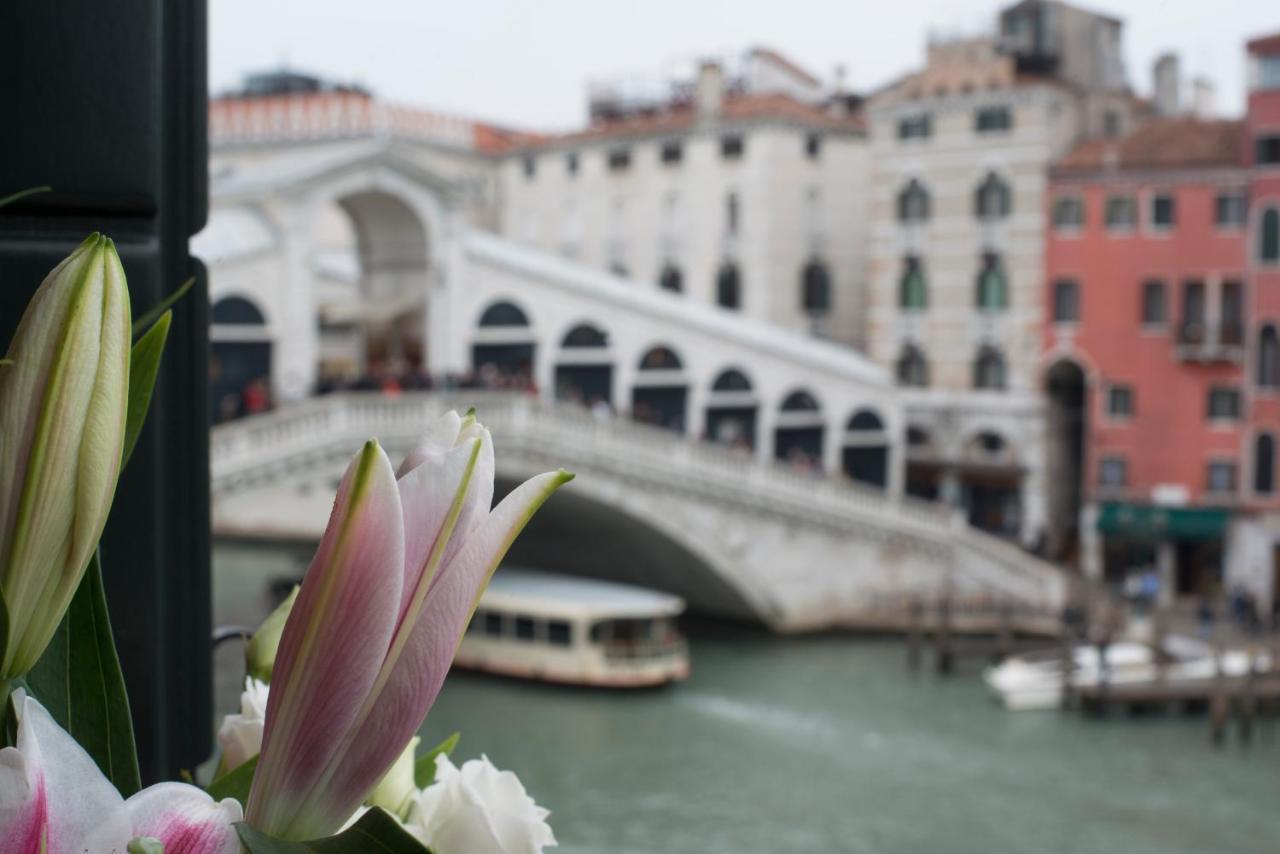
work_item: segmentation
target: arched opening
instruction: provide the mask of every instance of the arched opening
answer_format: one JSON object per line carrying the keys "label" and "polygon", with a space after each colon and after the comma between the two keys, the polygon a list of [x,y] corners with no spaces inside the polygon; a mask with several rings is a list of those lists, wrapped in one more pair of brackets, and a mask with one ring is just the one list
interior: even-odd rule
{"label": "arched opening", "polygon": [[376,190],[348,194],[337,202],[349,220],[354,237],[357,271],[354,286],[326,288],[317,303],[321,320],[321,376],[323,380],[350,380],[353,373],[364,378],[366,384],[399,382],[426,372],[425,329],[429,243],[425,225],[407,202],[384,191]]}
{"label": "arched opening", "polygon": [[941,477],[940,458],[931,433],[925,428],[918,425],[909,425],[906,432],[906,445],[905,490],[908,495],[926,500],[937,501],[941,494],[940,485]]}
{"label": "arched opening", "polygon": [[662,290],[674,293],[681,293],[683,290],[683,278],[681,270],[672,263],[668,262],[662,269],[659,279],[659,285]]}
{"label": "arched opening", "polygon": [[927,307],[928,303],[927,283],[921,259],[915,255],[909,255],[903,258],[903,267],[899,287],[899,306],[906,311],[922,311]]}
{"label": "arched opening", "polygon": [[906,344],[896,362],[895,371],[898,382],[901,386],[914,387],[927,387],[929,383],[929,377],[928,364],[923,352],[913,344]]}
{"label": "arched opening", "polygon": [[472,347],[472,375],[480,386],[491,388],[514,388],[525,389],[533,387],[535,348],[535,341],[526,313],[513,302],[502,300],[490,304],[481,314]]}
{"label": "arched opening", "polygon": [[1275,490],[1275,437],[1268,433],[1260,433],[1255,437],[1254,458],[1254,493],[1261,496],[1271,496]]}
{"label": "arched opening", "polygon": [[757,405],[751,381],[742,370],[730,368],[721,372],[713,382],[706,408],[706,421],[705,438],[713,442],[746,451],[754,449],[756,441]]}
{"label": "arched opening", "polygon": [[227,296],[212,305],[210,319],[211,358],[210,369],[211,414],[215,423],[267,410],[271,404],[272,344],[264,315],[252,301],[244,297]]}
{"label": "arched opening", "polygon": [[993,172],[989,172],[975,190],[974,199],[974,209],[976,218],[985,222],[993,221],[1008,216],[1011,211],[1012,200],[1009,186]]}
{"label": "arched opening", "polygon": [[806,314],[815,317],[827,314],[831,307],[831,291],[830,276],[827,266],[819,259],[813,258],[804,266],[801,277],[801,306]]}
{"label": "arched opening", "polygon": [[1262,326],[1259,336],[1257,373],[1257,386],[1264,388],[1275,388],[1280,387],[1280,337],[1275,326],[1269,323]]}
{"label": "arched opening", "polygon": [[815,396],[807,390],[797,389],[788,394],[781,403],[774,440],[775,458],[789,463],[799,471],[821,471],[823,456],[824,426],[820,406]]}
{"label": "arched opening", "polygon": [[613,376],[612,354],[610,353],[607,334],[598,327],[589,323],[581,323],[571,328],[563,337],[555,368],[555,399],[587,405],[600,412],[609,412],[613,406],[612,382]]}
{"label": "arched opening", "polygon": [[1260,219],[1260,229],[1258,245],[1259,258],[1262,263],[1280,263],[1280,210],[1273,208],[1264,211]]}
{"label": "arched opening", "polygon": [[926,222],[930,215],[930,197],[923,185],[916,179],[912,179],[900,191],[897,198],[897,215],[900,222],[904,224],[913,224]]}
{"label": "arched opening", "polygon": [[966,510],[969,523],[978,528],[1000,536],[1012,538],[1019,536],[1021,521],[1021,489],[1022,469],[1013,450],[1002,436],[992,431],[983,431],[971,438],[963,447],[960,468],[961,501]]}
{"label": "arched opening", "polygon": [[979,351],[975,359],[973,367],[973,387],[978,390],[1003,390],[1006,385],[1006,370],[1004,358],[997,349],[985,344]]}
{"label": "arched opening", "polygon": [[888,461],[889,441],[882,419],[872,410],[860,410],[851,417],[846,426],[842,457],[842,467],[845,474],[853,480],[884,489],[888,483]]}
{"label": "arched opening", "polygon": [[1046,479],[1048,483],[1048,504],[1046,542],[1047,558],[1078,567],[1080,543],[1080,521],[1087,427],[1087,387],[1084,372],[1078,364],[1069,360],[1060,360],[1052,365],[1045,376],[1048,401],[1048,422]]}
{"label": "arched opening", "polygon": [[720,307],[736,310],[741,308],[741,288],[740,275],[737,265],[730,261],[725,261],[717,273],[716,287],[717,303]]}
{"label": "arched opening", "polygon": [[993,252],[985,252],[982,256],[975,289],[975,300],[977,308],[983,311],[999,311],[1008,307],[1008,288],[1006,275],[999,255]]}
{"label": "arched opening", "polygon": [[682,363],[675,351],[666,346],[655,346],[646,352],[641,359],[632,394],[632,416],[634,420],[659,426],[681,433],[685,432],[688,390]]}

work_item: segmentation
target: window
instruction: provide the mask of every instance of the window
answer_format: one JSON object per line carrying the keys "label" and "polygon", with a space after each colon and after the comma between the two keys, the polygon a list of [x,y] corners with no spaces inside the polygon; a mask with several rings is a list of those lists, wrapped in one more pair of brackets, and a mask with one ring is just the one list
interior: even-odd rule
{"label": "window", "polygon": [[535,639],[536,633],[536,622],[533,617],[526,615],[516,615],[514,622],[516,639],[523,641],[531,641]]}
{"label": "window", "polygon": [[1107,415],[1116,418],[1131,418],[1134,414],[1134,408],[1135,394],[1132,386],[1127,384],[1113,384],[1108,387],[1107,402]]}
{"label": "window", "polygon": [[1236,475],[1237,467],[1234,461],[1217,460],[1209,462],[1207,472],[1207,491],[1211,493],[1222,494],[1234,493],[1236,489]]}
{"label": "window", "polygon": [[551,645],[568,646],[572,644],[572,628],[570,623],[566,621],[556,620],[550,620],[547,625],[547,640]]}
{"label": "window", "polygon": [[1273,493],[1275,488],[1275,439],[1272,434],[1262,433],[1255,438],[1254,453],[1254,492],[1260,495],[1269,495]]}
{"label": "window", "polygon": [[1174,196],[1166,193],[1161,193],[1153,196],[1151,200],[1151,227],[1160,230],[1167,230],[1174,227],[1176,219],[1176,205]]}
{"label": "window", "polygon": [[927,221],[930,214],[930,201],[928,193],[918,180],[912,179],[899,193],[897,201],[897,209],[898,219],[904,223],[914,223]]}
{"label": "window", "polygon": [[1106,456],[1101,459],[1099,475],[1100,486],[1104,488],[1124,488],[1127,484],[1127,459],[1117,456]]}
{"label": "window", "polygon": [[1141,309],[1142,325],[1147,326],[1162,326],[1168,322],[1167,288],[1164,282],[1159,280],[1149,280],[1143,284]]}
{"label": "window", "polygon": [[1280,89],[1280,53],[1275,54],[1257,56],[1256,89],[1262,90],[1271,89]]}
{"label": "window", "polygon": [[739,200],[736,193],[732,192],[726,196],[726,230],[729,235],[736,235],[739,229],[740,211]]}
{"label": "window", "polygon": [[1052,215],[1053,224],[1056,229],[1063,230],[1080,229],[1084,224],[1084,204],[1081,198],[1073,196],[1066,196],[1055,199]]}
{"label": "window", "polygon": [[1217,194],[1215,201],[1215,224],[1221,228],[1240,228],[1245,224],[1247,206],[1246,197],[1242,191],[1230,191]]}
{"label": "window", "polygon": [[1112,196],[1107,199],[1105,210],[1105,222],[1108,229],[1113,230],[1125,230],[1132,229],[1136,222],[1136,205],[1132,196]]}
{"label": "window", "polygon": [[1109,110],[1104,113],[1103,120],[1103,134],[1107,137],[1115,137],[1120,135],[1121,131],[1121,116],[1115,111]]}
{"label": "window", "polygon": [[569,152],[566,156],[566,171],[571,176],[577,175],[579,170],[579,154],[576,152]]}
{"label": "window", "polygon": [[671,263],[667,263],[663,268],[659,280],[659,285],[661,289],[674,293],[679,293],[683,291],[682,276],[680,269]]}
{"label": "window", "polygon": [[989,252],[983,254],[980,271],[977,278],[976,297],[976,305],[980,310],[989,311],[1001,310],[1007,308],[1007,284],[999,256]]}
{"label": "window", "polygon": [[504,632],[504,620],[500,613],[485,611],[483,614],[483,633],[493,636],[501,636]]}
{"label": "window", "polygon": [[1259,251],[1259,257],[1262,262],[1271,263],[1280,263],[1280,210],[1272,208],[1264,212],[1260,220]]}
{"label": "window", "polygon": [[903,269],[900,284],[900,307],[907,311],[919,311],[926,308],[928,302],[927,285],[921,261],[919,257],[911,255],[903,258]]}
{"label": "window", "polygon": [[973,385],[975,389],[984,390],[1002,390],[1005,386],[1005,363],[999,352],[990,347],[983,347],[979,352],[974,363]]}
{"label": "window", "polygon": [[822,146],[822,136],[818,133],[811,133],[806,136],[805,143],[805,152],[808,159],[812,160],[816,160],[820,158]]}
{"label": "window", "polygon": [[745,374],[736,369],[727,369],[718,376],[713,384],[712,391],[737,392],[748,392],[752,390],[751,382]]}
{"label": "window", "polygon": [[500,301],[490,305],[482,314],[478,324],[482,327],[524,327],[530,325],[527,316],[520,308],[509,302]]}
{"label": "window", "polygon": [[978,133],[1008,131],[1012,126],[1012,114],[1008,107],[1000,106],[978,108],[974,113],[974,128]]}
{"label": "window", "polygon": [[1205,285],[1203,281],[1191,280],[1184,283],[1183,289],[1182,312],[1180,334],[1180,339],[1183,343],[1194,344],[1202,343],[1205,338]]}
{"label": "window", "polygon": [[669,140],[662,143],[660,151],[660,160],[663,164],[672,165],[678,164],[682,162],[683,154],[683,148],[682,143],[678,140]]}
{"label": "window", "polygon": [[1255,143],[1255,159],[1257,165],[1280,165],[1280,135],[1259,136]]}
{"label": "window", "polygon": [[976,190],[974,200],[975,216],[980,220],[987,221],[1005,217],[1011,212],[1011,195],[1008,185],[993,173],[988,173],[983,181]]}
{"label": "window", "polygon": [[926,113],[900,119],[898,125],[898,139],[903,140],[928,138],[931,134],[931,116]]}
{"label": "window", "polygon": [[731,262],[725,262],[721,267],[717,275],[717,304],[724,308],[737,309],[741,307],[741,295],[740,276],[737,266]]}
{"label": "window", "polygon": [[801,301],[803,310],[810,315],[819,315],[826,314],[830,309],[831,300],[830,287],[830,277],[826,265],[820,260],[815,258],[809,261],[803,269],[801,277]]}
{"label": "window", "polygon": [[1261,328],[1259,336],[1258,355],[1257,386],[1265,388],[1280,388],[1280,337],[1275,326],[1271,324],[1266,324]]}
{"label": "window", "polygon": [[608,346],[607,334],[598,328],[589,324],[580,324],[575,326],[566,334],[562,340],[561,346],[565,348],[604,348]]}
{"label": "window", "polygon": [[616,148],[609,151],[607,155],[607,166],[609,171],[614,172],[621,172],[629,169],[631,162],[631,152],[629,148]]}
{"label": "window", "polygon": [[1216,386],[1209,389],[1207,397],[1207,417],[1211,420],[1236,420],[1240,418],[1241,404],[1240,393],[1237,388],[1224,386]]}
{"label": "window", "polygon": [[1054,283],[1053,300],[1053,318],[1055,323],[1073,323],[1080,321],[1080,291],[1078,282],[1071,280],[1060,280]]}
{"label": "window", "polygon": [[1243,283],[1238,280],[1224,280],[1220,287],[1219,343],[1228,346],[1241,346],[1243,342]]}
{"label": "window", "polygon": [[745,144],[744,139],[740,134],[731,134],[721,137],[721,154],[723,159],[728,160],[737,160],[742,158],[744,151]]}
{"label": "window", "polygon": [[929,383],[927,362],[922,352],[913,345],[907,345],[897,360],[896,373],[899,385],[915,387],[926,387]]}
{"label": "window", "polygon": [[536,174],[536,159],[531,155],[526,155],[523,159],[522,164],[524,176],[529,179],[533,178]]}

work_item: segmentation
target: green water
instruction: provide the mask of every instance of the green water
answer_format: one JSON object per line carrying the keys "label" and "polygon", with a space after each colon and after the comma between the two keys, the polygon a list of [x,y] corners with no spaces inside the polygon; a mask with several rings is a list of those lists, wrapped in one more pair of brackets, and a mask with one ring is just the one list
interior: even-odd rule
{"label": "green water", "polygon": [[[515,770],[539,803],[549,808],[563,854],[664,852],[804,852],[954,852],[958,854],[1087,854],[1226,854],[1280,851],[1280,735],[1265,730],[1251,748],[1212,749],[1204,718],[1176,716],[1093,720],[1056,713],[1008,713],[992,705],[973,671],[946,679],[907,673],[900,643],[845,636],[796,639],[719,632],[692,637],[693,679],[667,690],[623,694],[542,686],[466,673],[452,674],[423,731],[428,744],[460,729],[459,759],[486,753],[499,767]],[[217,608],[243,621],[265,607],[261,578],[287,564],[281,556],[222,548],[215,552]],[[235,687],[224,667],[222,702]]]}

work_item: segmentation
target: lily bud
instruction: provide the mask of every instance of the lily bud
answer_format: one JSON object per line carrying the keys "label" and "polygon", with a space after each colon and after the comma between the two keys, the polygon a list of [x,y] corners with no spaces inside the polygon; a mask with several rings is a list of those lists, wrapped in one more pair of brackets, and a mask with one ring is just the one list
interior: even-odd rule
{"label": "lily bud", "polygon": [[131,330],[129,300],[124,272],[112,241],[95,233],[46,277],[24,314],[5,357],[14,363],[0,370],[0,587],[9,617],[0,678],[9,679],[26,673],[40,657],[62,618],[101,536],[120,471],[127,405]]}
{"label": "lily bud", "polygon": [[295,585],[288,597],[263,621],[246,646],[246,670],[248,675],[264,683],[269,683],[283,629],[298,594],[299,586]]}

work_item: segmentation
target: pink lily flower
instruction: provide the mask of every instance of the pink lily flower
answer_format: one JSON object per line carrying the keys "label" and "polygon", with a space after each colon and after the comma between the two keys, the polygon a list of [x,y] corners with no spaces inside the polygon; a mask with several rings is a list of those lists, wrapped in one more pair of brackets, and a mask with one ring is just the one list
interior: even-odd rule
{"label": "pink lily flower", "polygon": [[241,805],[230,798],[217,803],[201,789],[181,783],[162,783],[145,789],[125,801],[76,741],[56,723],[40,703],[20,689],[12,697],[18,720],[17,746],[0,749],[0,854],[124,854],[131,840],[151,837],[176,854],[237,854],[240,845],[233,824],[242,818]]}
{"label": "pink lily flower", "polygon": [[354,458],[339,488],[329,523],[285,626],[273,671],[261,753],[247,808],[247,821],[259,830],[289,841],[317,838],[335,833],[361,804],[419,729],[438,693],[482,591],[512,542],[542,503],[573,475],[561,471],[539,475],[522,484],[492,510],[494,467],[492,438],[473,417],[450,412],[432,425],[395,474],[385,453],[373,440]]}

